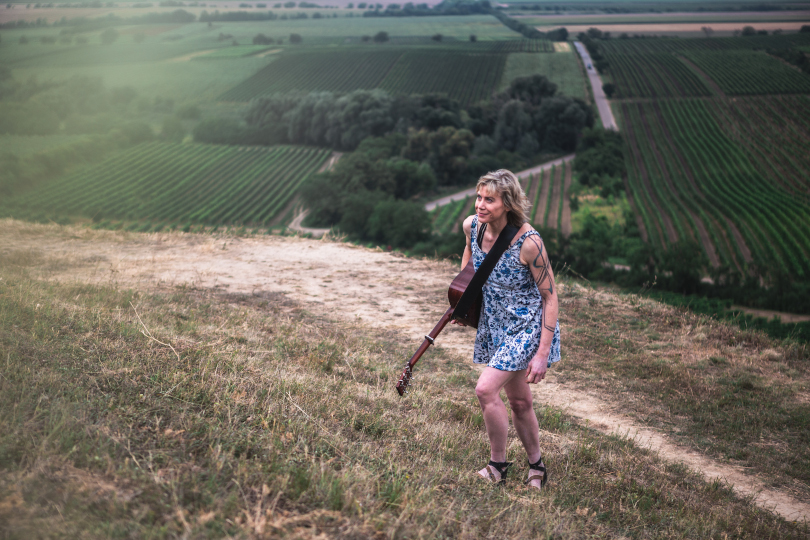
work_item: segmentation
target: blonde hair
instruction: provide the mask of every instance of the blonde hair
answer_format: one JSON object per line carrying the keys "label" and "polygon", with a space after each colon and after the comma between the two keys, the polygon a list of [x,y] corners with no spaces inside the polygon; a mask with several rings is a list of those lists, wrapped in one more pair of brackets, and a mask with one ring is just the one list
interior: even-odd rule
{"label": "blonde hair", "polygon": [[501,169],[496,171],[488,173],[479,178],[476,188],[477,193],[483,186],[491,193],[497,193],[502,199],[504,205],[508,210],[507,219],[510,224],[516,227],[520,227],[525,223],[529,221],[528,217],[531,204],[524,192],[516,175],[510,171],[505,169]]}

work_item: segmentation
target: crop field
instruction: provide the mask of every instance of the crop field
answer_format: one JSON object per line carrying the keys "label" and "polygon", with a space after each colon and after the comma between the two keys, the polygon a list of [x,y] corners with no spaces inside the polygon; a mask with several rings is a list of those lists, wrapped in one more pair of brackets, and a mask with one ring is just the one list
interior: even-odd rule
{"label": "crop field", "polygon": [[614,39],[606,41],[601,44],[606,53],[641,53],[664,52],[703,51],[730,50],[762,50],[768,48],[780,48],[810,45],[810,33],[798,33],[761,36],[677,39],[676,38],[636,39]]}
{"label": "crop field", "polygon": [[535,54],[514,53],[507,56],[503,74],[498,90],[503,90],[509,86],[510,82],[516,78],[530,76],[534,74],[543,74],[557,85],[557,92],[568,96],[586,99],[588,93],[582,67],[579,63],[577,53],[569,53]]}
{"label": "crop field", "polygon": [[[728,126],[738,126],[734,119],[736,105],[713,103],[702,100],[669,100],[649,103],[623,103],[621,107],[629,149],[629,186],[651,242],[660,246],[683,239],[691,239],[702,245],[710,263],[739,267],[753,260],[765,261],[786,274],[802,277],[810,273],[810,205],[807,198],[806,175],[777,184],[772,179],[782,167],[779,152],[773,153],[779,139],[763,138],[750,142],[755,148],[746,148],[729,136]],[[748,101],[746,109],[758,109],[760,115],[766,115],[772,106],[790,106],[790,101],[773,103]],[[783,151],[797,168],[806,157],[799,143]],[[790,128],[805,130],[805,136],[810,135],[799,121]],[[779,126],[772,126],[771,135],[775,136]]]}
{"label": "crop field", "polygon": [[810,93],[810,77],[783,63],[778,59],[759,51],[738,51],[706,52],[690,51],[683,54],[717,83],[724,93],[731,95],[748,95],[794,93]]}
{"label": "crop field", "polygon": [[362,50],[299,53],[283,56],[253,76],[221,96],[221,101],[247,101],[261,95],[294,91],[322,91],[347,92],[352,90],[381,88],[395,94],[430,93],[443,93],[466,104],[476,102],[489,96],[501,78],[506,59],[505,55],[487,54],[469,54],[445,51],[433,52],[420,50],[388,49],[370,51]]}
{"label": "crop field", "polygon": [[633,39],[600,41],[600,47],[609,62],[607,74],[616,87],[614,95],[627,145],[628,190],[649,242],[661,248],[684,239],[700,244],[711,266],[741,269],[753,263],[798,278],[807,278],[810,272],[810,161],[807,150],[810,139],[810,76],[760,49],[768,47],[802,47],[810,41],[808,34],[701,39]]}
{"label": "crop field", "polygon": [[615,97],[620,98],[649,97],[682,97],[705,96],[711,95],[710,91],[699,77],[674,55],[667,53],[651,53],[647,54],[610,54],[606,56],[611,67],[610,73],[616,86]]}
{"label": "crop field", "polygon": [[219,97],[223,101],[248,101],[256,97],[267,94],[288,92],[293,90],[346,92],[359,89],[372,89],[378,87],[387,74],[403,54],[403,50],[385,49],[378,51],[364,51],[314,52],[284,55],[248,79]]}
{"label": "crop field", "polygon": [[10,200],[5,211],[34,215],[45,212],[53,216],[82,216],[96,220],[139,221],[144,231],[156,226],[196,223],[215,225],[236,223],[267,227],[286,208],[302,182],[321,167],[331,153],[327,150],[298,147],[243,147],[190,144],[144,143],[82,172],[58,179],[36,191]]}
{"label": "crop field", "polygon": [[404,94],[443,93],[465,104],[470,104],[490,97],[502,77],[506,56],[493,54],[477,55],[454,53],[434,53],[426,51],[412,51],[402,55],[378,86],[394,94]]}

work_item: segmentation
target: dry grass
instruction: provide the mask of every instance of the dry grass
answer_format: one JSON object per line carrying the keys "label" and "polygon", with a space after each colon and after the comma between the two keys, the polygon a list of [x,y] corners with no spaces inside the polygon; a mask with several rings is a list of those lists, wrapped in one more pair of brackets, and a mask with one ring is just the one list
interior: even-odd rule
{"label": "dry grass", "polygon": [[[472,473],[486,461],[488,451],[481,416],[472,392],[476,374],[467,362],[438,349],[421,363],[415,391],[403,400],[392,390],[402,362],[412,351],[401,346],[399,336],[312,315],[280,294],[228,295],[182,287],[149,294],[98,286],[50,283],[31,277],[28,269],[43,262],[32,252],[12,252],[0,259],[0,533],[5,538],[53,537],[214,538],[226,537],[347,538],[724,538],[774,538],[807,536],[807,529],[783,521],[732,494],[721,482],[707,483],[680,465],[669,465],[626,440],[597,434],[552,408],[538,407],[542,442],[553,478],[543,494],[526,491],[518,480],[528,472],[514,434],[509,453],[519,463],[504,489],[485,485]],[[646,329],[609,333],[591,309],[576,310],[577,317],[593,316],[582,334],[572,334],[568,343],[584,362],[565,368],[564,376],[596,385],[614,384],[610,369],[626,369],[621,356],[599,368],[624,340],[654,332],[684,340],[731,331],[709,323],[691,327],[687,317],[636,299]],[[579,303],[599,302],[589,291],[570,285],[564,302],[568,313]],[[725,353],[733,367],[751,355]],[[740,336],[726,346],[751,352]],[[145,336],[133,304],[150,334],[173,349]],[[639,400],[649,397],[642,386]]]}
{"label": "dry grass", "polygon": [[713,319],[663,305],[632,294],[623,297],[580,287],[578,292],[572,289],[562,303],[572,334],[566,342],[568,352],[578,360],[561,365],[562,378],[576,385],[594,388],[644,423],[667,431],[678,440],[716,458],[748,468],[767,483],[791,492],[799,501],[810,499],[810,406],[806,399],[810,374],[808,367],[810,352],[806,345],[777,342],[758,332],[744,330]]}

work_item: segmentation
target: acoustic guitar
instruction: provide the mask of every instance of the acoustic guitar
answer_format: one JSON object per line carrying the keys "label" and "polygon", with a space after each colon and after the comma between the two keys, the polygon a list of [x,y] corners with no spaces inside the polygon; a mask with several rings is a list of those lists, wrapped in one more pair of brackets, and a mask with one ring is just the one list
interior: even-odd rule
{"label": "acoustic guitar", "polygon": [[401,396],[405,394],[413,378],[413,367],[432,344],[450,320],[455,319],[469,326],[477,328],[479,320],[481,301],[481,294],[478,294],[465,314],[454,314],[455,309],[464,292],[469,285],[475,273],[472,257],[467,265],[454,279],[451,283],[448,292],[450,306],[429,334],[425,336],[424,341],[407,363],[395,388]]}

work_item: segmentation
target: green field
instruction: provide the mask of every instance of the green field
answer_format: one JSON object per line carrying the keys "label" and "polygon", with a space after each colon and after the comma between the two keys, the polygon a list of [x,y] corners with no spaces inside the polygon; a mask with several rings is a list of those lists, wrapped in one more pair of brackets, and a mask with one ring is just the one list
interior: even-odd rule
{"label": "green field", "polygon": [[810,93],[810,77],[764,52],[756,51],[737,51],[707,52],[689,51],[684,55],[717,83],[724,93],[731,95],[788,94]]}
{"label": "green field", "polygon": [[23,217],[45,212],[53,216],[84,217],[96,220],[137,221],[146,230],[155,225],[177,225],[196,223],[213,225],[234,223],[267,226],[281,215],[303,181],[319,168],[331,153],[325,150],[296,147],[245,147],[186,144],[147,143],[135,147],[96,166],[50,183],[46,188],[6,201],[5,213]]}
{"label": "green field", "polygon": [[578,97],[584,99],[588,97],[586,82],[576,52],[566,53],[540,54],[512,53],[508,55],[498,90],[504,90],[514,78],[529,76],[539,73],[544,75],[558,86],[558,93],[573,97]]}

